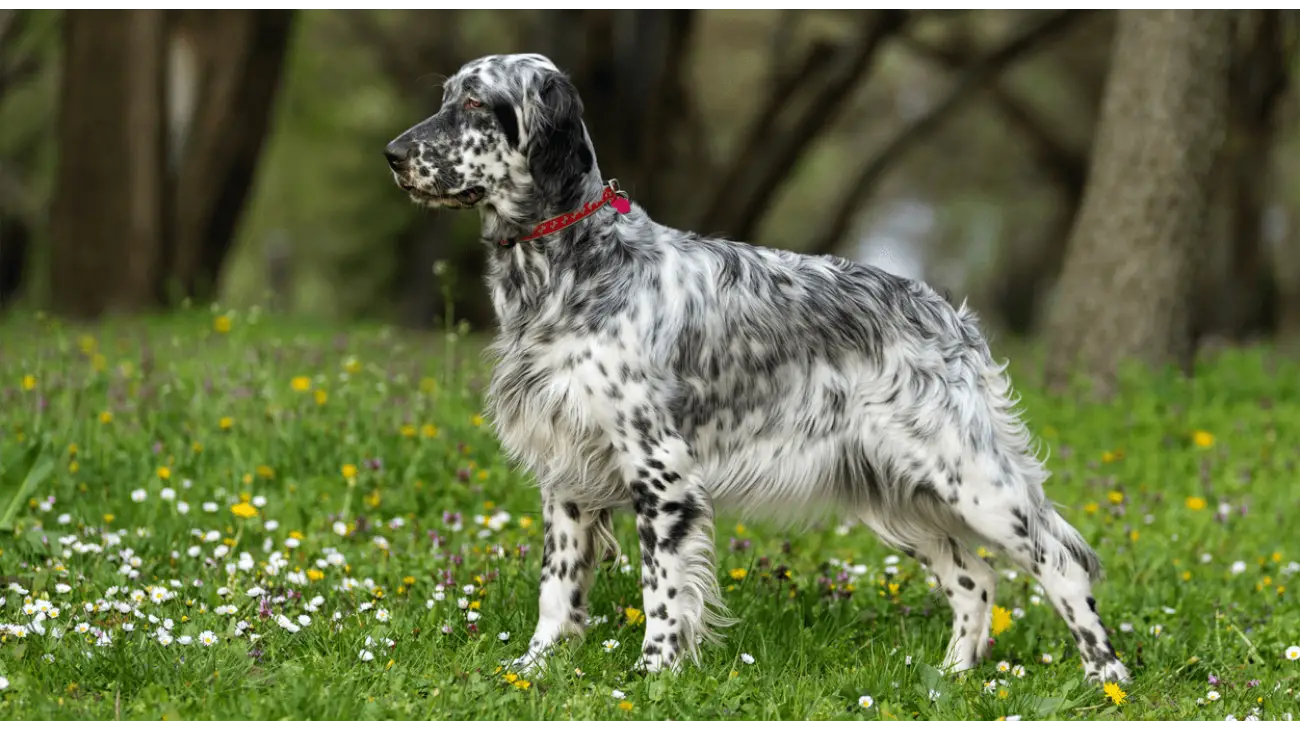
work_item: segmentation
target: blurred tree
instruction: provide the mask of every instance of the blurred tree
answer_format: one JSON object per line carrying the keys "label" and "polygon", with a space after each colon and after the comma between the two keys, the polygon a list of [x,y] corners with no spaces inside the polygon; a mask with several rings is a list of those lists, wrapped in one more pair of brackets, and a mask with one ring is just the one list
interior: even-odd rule
{"label": "blurred tree", "polygon": [[[164,303],[176,297],[211,298],[239,225],[270,124],[294,17],[291,10],[170,10],[173,72],[192,68],[192,106],[174,114],[168,208],[169,236],[161,267],[166,274],[157,295]],[[186,55],[193,56],[189,64],[177,63]],[[173,96],[186,90],[173,87]]]}
{"label": "blurred tree", "polygon": [[55,310],[70,317],[95,317],[109,312],[141,310],[154,302],[164,228],[163,200],[165,187],[163,83],[165,74],[166,13],[156,10],[70,11],[64,14],[64,51],[57,133],[60,149],[51,214],[52,255],[51,285]]}
{"label": "blurred tree", "polygon": [[[18,297],[33,258],[33,241],[41,225],[41,211],[25,173],[34,166],[33,157],[39,145],[19,132],[23,139],[9,141],[10,156],[0,159],[0,310],[13,303]],[[43,69],[45,62],[38,44],[31,43],[33,11],[2,9],[0,13],[0,103],[5,101],[10,92],[31,82]]]}
{"label": "blurred tree", "polygon": [[[92,317],[114,311],[131,311],[172,303],[176,297],[210,297],[235,233],[260,156],[293,16],[289,11],[68,11],[64,17],[64,56],[58,130],[60,152],[51,211],[53,248],[51,280],[55,309],[71,316]],[[183,116],[169,115],[168,73],[170,44],[174,41],[193,52],[193,105],[183,130],[171,129]]]}
{"label": "blurred tree", "polygon": [[1062,387],[1078,372],[1092,377],[1097,394],[1112,392],[1118,365],[1130,358],[1155,365],[1174,363],[1189,367],[1193,355],[1191,279],[1195,254],[1206,244],[1206,218],[1217,157],[1227,127],[1228,79],[1232,39],[1230,15],[1216,11],[1149,11],[1121,10],[1084,200],[1069,243],[1060,288],[1048,334],[1050,353],[1046,371],[1049,385]]}
{"label": "blurred tree", "polygon": [[1296,11],[1266,10],[1236,10],[1231,64],[1228,136],[1220,159],[1221,173],[1217,176],[1218,210],[1224,212],[1215,245],[1205,256],[1197,278],[1198,287],[1204,294],[1198,298],[1197,335],[1219,335],[1238,342],[1274,330],[1277,311],[1277,278],[1270,262],[1264,234],[1265,209],[1275,197],[1276,172],[1272,163],[1275,152],[1278,110],[1289,85],[1293,59],[1290,49],[1299,30]]}

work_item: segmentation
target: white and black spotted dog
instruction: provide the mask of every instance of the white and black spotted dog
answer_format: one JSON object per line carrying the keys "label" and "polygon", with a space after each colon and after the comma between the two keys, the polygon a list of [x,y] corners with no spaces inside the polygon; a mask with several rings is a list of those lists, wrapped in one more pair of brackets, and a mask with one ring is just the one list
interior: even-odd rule
{"label": "white and black spotted dog", "polygon": [[646,630],[639,665],[650,671],[677,667],[726,624],[713,559],[715,506],[738,514],[810,521],[830,513],[854,517],[933,572],[954,610],[953,633],[943,666],[954,672],[970,668],[987,655],[996,572],[970,549],[976,543],[998,548],[1037,578],[1073,633],[1089,678],[1124,681],[1129,675],[1113,651],[1090,589],[1101,572],[1098,557],[1044,496],[1046,473],[1014,408],[1009,380],[990,354],[972,312],[955,309],[926,285],[835,257],[814,257],[699,236],[660,225],[603,179],[582,118],[582,103],[570,80],[543,55],[525,54],[478,58],[445,82],[442,109],[393,140],[385,150],[397,182],[419,205],[478,209],[491,258],[487,278],[500,329],[492,349],[497,361],[488,394],[488,409],[506,452],[534,474],[540,485],[545,529],[539,620],[521,665],[535,669],[560,638],[582,633],[597,560],[613,547],[610,511],[631,506],[639,531]]}

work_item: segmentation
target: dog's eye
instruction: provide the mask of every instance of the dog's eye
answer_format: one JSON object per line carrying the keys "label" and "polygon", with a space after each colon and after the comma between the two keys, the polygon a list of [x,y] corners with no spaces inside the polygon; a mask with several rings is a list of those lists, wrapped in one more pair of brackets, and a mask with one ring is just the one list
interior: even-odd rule
{"label": "dog's eye", "polygon": [[464,104],[464,108],[468,109],[475,108],[479,108],[483,106],[483,103],[479,100],[472,98],[467,98]]}

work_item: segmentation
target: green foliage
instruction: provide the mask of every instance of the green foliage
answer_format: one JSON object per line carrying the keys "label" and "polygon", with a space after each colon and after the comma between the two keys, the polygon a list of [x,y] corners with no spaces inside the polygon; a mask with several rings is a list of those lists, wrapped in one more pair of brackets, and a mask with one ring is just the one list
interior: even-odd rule
{"label": "green foliage", "polygon": [[[1108,574],[1096,594],[1116,647],[1136,676],[1120,706],[1086,683],[1067,628],[1023,572],[1001,582],[996,603],[1012,613],[1010,627],[996,636],[990,663],[955,678],[934,671],[948,640],[951,614],[912,560],[893,561],[864,527],[828,524],[800,535],[723,519],[718,528],[719,574],[728,606],[741,620],[720,648],[706,649],[703,666],[674,677],[632,674],[643,631],[633,521],[622,515],[616,528],[629,563],[603,565],[591,598],[595,623],[584,642],[563,647],[547,674],[529,681],[509,675],[505,661],[523,653],[535,620],[541,534],[537,492],[506,463],[479,412],[486,367],[474,339],[398,337],[386,329],[337,330],[236,314],[191,313],[157,322],[110,322],[92,331],[29,316],[0,328],[0,507],[16,505],[0,536],[0,624],[29,625],[25,604],[48,601],[44,632],[0,641],[0,717],[19,719],[588,719],[1117,718],[1136,719],[1278,718],[1297,711],[1300,663],[1285,659],[1286,647],[1300,643],[1296,491],[1300,366],[1264,350],[1231,352],[1203,365],[1196,379],[1132,374],[1115,405],[1048,397],[1026,386],[1023,401],[1035,430],[1051,449],[1049,494],[1101,554]],[[1024,374],[1037,364],[1027,355],[1012,366]]]}

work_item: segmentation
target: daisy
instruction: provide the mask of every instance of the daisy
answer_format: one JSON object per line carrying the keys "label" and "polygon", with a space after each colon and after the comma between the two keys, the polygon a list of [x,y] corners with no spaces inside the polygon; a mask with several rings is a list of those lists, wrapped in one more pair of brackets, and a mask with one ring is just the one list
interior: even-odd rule
{"label": "daisy", "polygon": [[1285,650],[1284,655],[1288,660],[1293,661],[1300,660],[1300,646],[1292,645]]}
{"label": "daisy", "polygon": [[132,501],[139,503],[144,502],[147,498],[148,494],[145,489],[136,489],[130,494]]}
{"label": "daisy", "polygon": [[621,700],[626,698],[625,693],[616,689],[611,692],[611,695],[613,698]]}
{"label": "daisy", "polygon": [[1011,672],[1014,676],[1018,678],[1022,678],[1025,676],[1026,672],[1023,666],[1017,665],[1012,668]]}
{"label": "daisy", "polygon": [[173,637],[169,633],[161,632],[157,637],[159,644],[163,646],[169,646],[173,641]]}
{"label": "daisy", "polygon": [[510,634],[509,632],[502,632],[497,635],[497,637],[500,641],[505,642],[509,640]]}
{"label": "daisy", "polygon": [[[388,610],[381,608],[375,611],[375,617],[377,621],[384,622],[388,622],[390,616]],[[471,621],[474,619],[470,619]]]}
{"label": "daisy", "polygon": [[214,632],[210,631],[204,631],[199,636],[199,641],[203,646],[208,647],[215,645],[217,642],[217,638]]}
{"label": "daisy", "polygon": [[755,660],[753,656],[747,653],[741,653],[740,658],[745,664],[750,665],[754,664]]}
{"label": "daisy", "polygon": [[76,625],[74,629],[78,634],[85,634],[89,632],[90,628],[89,624],[85,622],[81,622]]}
{"label": "daisy", "polygon": [[182,645],[189,646],[193,641],[193,637],[187,635],[183,635],[178,638],[177,642]]}
{"label": "daisy", "polygon": [[0,675],[0,691],[7,690],[10,684],[8,679]]}
{"label": "daisy", "polygon": [[374,653],[364,649],[359,652],[359,659],[364,662],[371,662],[374,658]]}
{"label": "daisy", "polygon": [[871,696],[867,695],[862,695],[858,700],[858,705],[864,709],[870,709],[874,704],[874,700]]}
{"label": "daisy", "polygon": [[1004,660],[997,663],[996,668],[998,672],[1006,672],[1010,671],[1011,666],[1008,662]]}
{"label": "daisy", "polygon": [[605,649],[606,653],[610,653],[620,645],[621,643],[614,639],[609,639],[602,644]]}
{"label": "daisy", "polygon": [[1207,693],[1206,698],[1209,702],[1214,702],[1219,700],[1221,696],[1219,692],[1212,690]]}
{"label": "daisy", "polygon": [[472,622],[476,622],[480,618],[480,614],[475,611],[468,611],[466,614],[467,621]]}
{"label": "daisy", "polygon": [[1043,664],[1051,664],[1054,658],[1049,654],[1044,653],[1040,659]]}

